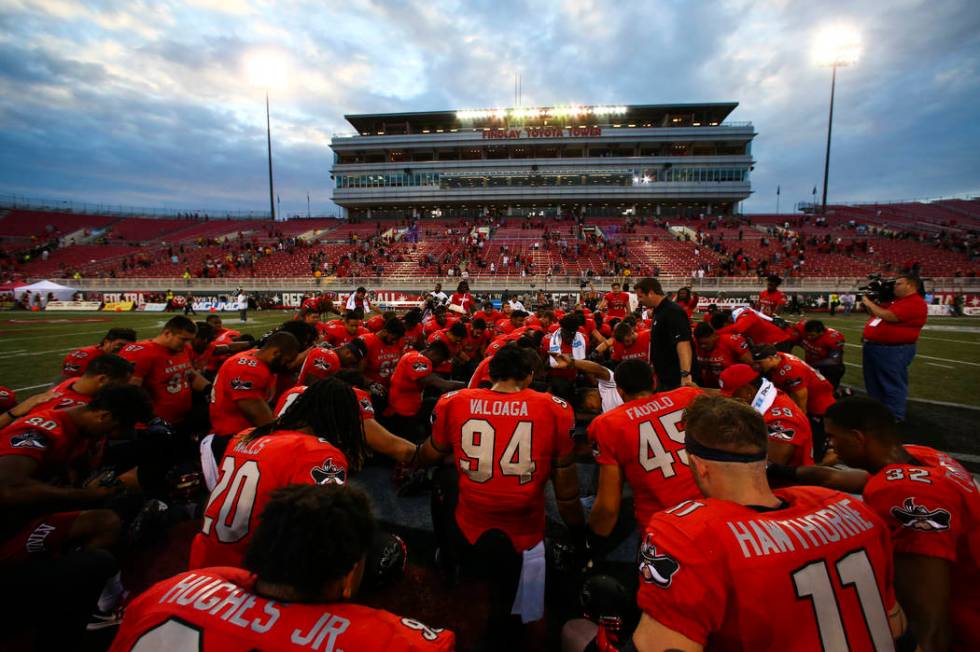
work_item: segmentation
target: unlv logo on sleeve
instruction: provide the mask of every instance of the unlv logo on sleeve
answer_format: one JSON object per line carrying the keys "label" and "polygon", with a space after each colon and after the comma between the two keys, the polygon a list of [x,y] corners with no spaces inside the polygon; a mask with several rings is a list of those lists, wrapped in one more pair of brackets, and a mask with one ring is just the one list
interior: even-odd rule
{"label": "unlv logo on sleeve", "polygon": [[951,519],[951,513],[944,509],[929,510],[925,506],[916,504],[913,496],[905,499],[902,507],[895,506],[891,508],[890,513],[905,527],[925,532],[949,530]]}
{"label": "unlv logo on sleeve", "polygon": [[413,370],[417,372],[421,372],[429,370],[429,365],[424,362],[415,362],[413,365]]}
{"label": "unlv logo on sleeve", "polygon": [[73,363],[66,363],[64,366],[64,370],[67,372],[75,372],[80,370],[81,366]]}
{"label": "unlv logo on sleeve", "polygon": [[679,563],[668,555],[658,554],[655,546],[652,541],[653,534],[648,533],[639,551],[639,570],[645,582],[653,583],[662,588],[668,588],[672,582],[672,577],[679,569]]}
{"label": "unlv logo on sleeve", "polygon": [[768,425],[768,429],[769,435],[774,438],[785,441],[792,441],[795,434],[795,430],[777,423]]}
{"label": "unlv logo on sleeve", "polygon": [[238,391],[248,391],[252,389],[253,385],[252,381],[247,381],[240,378],[234,378],[231,382],[231,389]]}
{"label": "unlv logo on sleeve", "polygon": [[314,366],[324,371],[330,371],[332,367],[331,363],[321,358],[316,358],[313,362]]}
{"label": "unlv logo on sleeve", "polygon": [[10,443],[13,448],[24,448],[45,449],[48,445],[48,439],[44,434],[38,431],[28,431],[18,435],[11,437]]}
{"label": "unlv logo on sleeve", "polygon": [[367,413],[374,414],[374,410],[373,405],[370,399],[366,397],[359,399],[359,403],[361,410]]}
{"label": "unlv logo on sleeve", "polygon": [[328,458],[322,465],[311,470],[311,475],[317,484],[321,485],[328,484],[344,484],[346,479],[346,473],[344,469],[334,463],[332,458]]}

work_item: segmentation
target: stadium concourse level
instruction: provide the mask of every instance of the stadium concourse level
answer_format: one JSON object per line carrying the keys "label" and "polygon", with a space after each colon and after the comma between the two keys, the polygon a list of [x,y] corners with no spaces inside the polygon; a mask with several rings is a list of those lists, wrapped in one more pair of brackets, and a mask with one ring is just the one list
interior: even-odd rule
{"label": "stadium concourse level", "polygon": [[822,277],[909,269],[929,277],[976,276],[980,251],[980,200],[951,200],[925,203],[830,206],[826,217],[812,215],[688,216],[623,215],[620,208],[604,216],[507,217],[492,214],[479,218],[378,219],[359,223],[323,218],[277,222],[202,218],[158,219],[15,210],[0,213],[0,282],[44,277],[85,278],[388,277],[392,278],[509,276],[514,277],[583,276],[764,277],[768,275]]}
{"label": "stadium concourse level", "polygon": [[500,310],[471,296],[465,281],[450,296],[436,288],[419,308],[375,315],[359,291],[340,309],[325,296],[309,297],[296,315],[257,339],[228,327],[216,313],[199,322],[173,315],[144,333],[118,327],[65,356],[56,386],[23,400],[0,387],[0,576],[3,582],[0,645],[4,650],[105,649],[140,652],[280,650],[606,650],[968,650],[980,640],[980,495],[969,473],[948,455],[928,447],[902,445],[889,407],[838,388],[845,364],[845,336],[817,320],[788,321],[780,315],[787,301],[772,279],[754,307],[697,313],[698,298],[685,288],[669,298],[655,278],[642,278],[633,287],[584,292],[571,307],[506,299]]}

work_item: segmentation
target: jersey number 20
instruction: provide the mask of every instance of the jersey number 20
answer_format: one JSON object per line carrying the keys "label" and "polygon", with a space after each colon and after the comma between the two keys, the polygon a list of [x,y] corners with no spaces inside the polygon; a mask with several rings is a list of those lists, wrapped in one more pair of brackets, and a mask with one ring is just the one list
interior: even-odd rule
{"label": "jersey number 20", "polygon": [[209,536],[213,527],[218,539],[221,543],[234,543],[241,540],[247,534],[260,476],[260,472],[257,463],[253,460],[246,461],[235,471],[235,458],[228,456],[223,459],[222,464],[220,481],[211,494],[205,513],[209,511],[212,503],[224,497],[216,520],[206,515],[203,520],[202,532]]}

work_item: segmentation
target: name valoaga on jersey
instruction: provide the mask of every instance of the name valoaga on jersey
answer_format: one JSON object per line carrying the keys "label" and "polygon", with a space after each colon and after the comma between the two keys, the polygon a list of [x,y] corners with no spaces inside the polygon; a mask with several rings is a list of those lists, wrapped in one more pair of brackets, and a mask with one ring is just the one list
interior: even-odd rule
{"label": "name valoaga on jersey", "polygon": [[795,551],[794,539],[803,550],[822,546],[855,536],[875,527],[850,506],[851,499],[843,499],[811,514],[785,519],[763,519],[747,521],[729,521],[727,524],[740,546],[745,558]]}
{"label": "name valoaga on jersey", "polygon": [[469,400],[471,414],[478,415],[513,416],[528,416],[528,410],[526,402],[520,401],[496,401],[476,399]]}

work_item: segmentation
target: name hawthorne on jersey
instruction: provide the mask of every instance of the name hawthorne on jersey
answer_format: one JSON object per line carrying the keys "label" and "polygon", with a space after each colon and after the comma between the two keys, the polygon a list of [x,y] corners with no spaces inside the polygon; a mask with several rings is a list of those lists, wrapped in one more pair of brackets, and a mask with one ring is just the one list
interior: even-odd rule
{"label": "name hawthorne on jersey", "polygon": [[629,408],[625,410],[626,415],[633,421],[650,415],[656,412],[675,406],[674,400],[667,396],[662,396]]}
{"label": "name hawthorne on jersey", "polygon": [[[288,605],[280,605],[273,601],[268,601],[259,613],[251,613],[258,598],[233,583],[208,575],[198,575],[192,573],[173,586],[159,599],[159,604],[175,603],[182,606],[188,606],[246,630],[261,634],[267,633],[275,626],[281,615],[281,608],[288,608]],[[350,620],[324,610],[316,622],[310,624],[309,628],[297,628],[291,633],[290,642],[326,652],[341,652],[336,646],[338,639],[350,626]]]}
{"label": "name hawthorne on jersey", "polygon": [[523,401],[490,400],[484,399],[470,399],[469,403],[470,407],[470,411],[473,415],[490,416],[529,416],[527,403]]}
{"label": "name hawthorne on jersey", "polygon": [[868,521],[857,511],[850,507],[852,501],[848,498],[832,503],[814,513],[794,518],[741,521],[729,521],[727,525],[739,544],[744,557],[749,558],[795,551],[797,544],[804,550],[816,548],[850,538],[873,528],[874,524]]}

